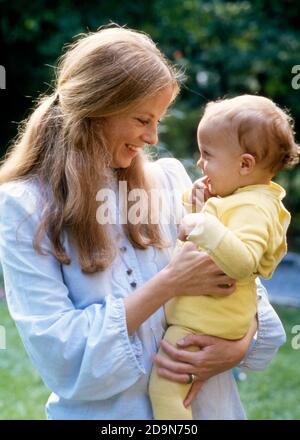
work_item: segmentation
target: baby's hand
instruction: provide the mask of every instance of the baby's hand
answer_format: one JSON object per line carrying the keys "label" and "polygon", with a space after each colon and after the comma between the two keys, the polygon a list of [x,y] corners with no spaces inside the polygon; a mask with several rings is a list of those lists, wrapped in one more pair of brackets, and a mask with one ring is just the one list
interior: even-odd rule
{"label": "baby's hand", "polygon": [[184,216],[179,227],[178,237],[181,241],[185,241],[189,235],[198,223],[199,222],[198,215],[199,214],[186,214],[188,215]]}
{"label": "baby's hand", "polygon": [[213,196],[214,195],[209,192],[208,182],[208,178],[209,177],[205,176],[201,178],[196,180],[193,184],[191,195],[191,199],[193,200],[189,201],[196,207],[196,212],[198,212],[202,209],[203,205],[209,198]]}

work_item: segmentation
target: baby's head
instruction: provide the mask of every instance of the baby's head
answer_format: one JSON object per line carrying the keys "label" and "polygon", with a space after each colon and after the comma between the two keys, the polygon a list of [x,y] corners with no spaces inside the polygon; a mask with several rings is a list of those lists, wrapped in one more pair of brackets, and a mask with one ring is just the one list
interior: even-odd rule
{"label": "baby's head", "polygon": [[262,184],[268,184],[273,176],[284,167],[292,166],[298,162],[300,150],[299,146],[295,143],[292,118],[269,99],[261,96],[249,95],[243,95],[232,98],[208,103],[198,127],[198,140],[201,156],[198,165],[208,178],[211,193],[222,196],[230,195],[238,188],[249,185]]}

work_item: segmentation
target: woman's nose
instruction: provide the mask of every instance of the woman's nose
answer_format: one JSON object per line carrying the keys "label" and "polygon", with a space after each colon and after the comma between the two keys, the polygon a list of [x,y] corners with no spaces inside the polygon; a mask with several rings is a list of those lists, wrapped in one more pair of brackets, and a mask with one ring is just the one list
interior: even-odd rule
{"label": "woman's nose", "polygon": [[158,131],[156,123],[154,126],[154,124],[152,125],[147,127],[146,129],[143,133],[143,142],[148,143],[146,144],[154,145],[158,143]]}

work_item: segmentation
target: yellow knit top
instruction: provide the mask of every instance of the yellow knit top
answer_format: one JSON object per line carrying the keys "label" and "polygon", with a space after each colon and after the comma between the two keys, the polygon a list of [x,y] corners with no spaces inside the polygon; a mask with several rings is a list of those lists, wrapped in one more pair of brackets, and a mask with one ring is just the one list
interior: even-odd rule
{"label": "yellow knit top", "polygon": [[[259,275],[269,279],[287,250],[286,233],[290,220],[290,215],[282,203],[286,191],[277,184],[272,182],[268,185],[253,185],[240,188],[231,195],[223,198],[213,197],[208,200],[200,212],[194,214],[197,218],[197,225],[187,239],[196,244],[200,250],[207,252],[217,265],[229,276],[237,280],[237,287],[233,294],[225,297],[215,296],[183,296],[174,298],[165,305],[167,321],[169,325],[179,325],[198,333],[202,333],[230,339],[238,339],[245,335],[256,312],[256,287],[255,278]],[[189,194],[185,193],[183,197],[184,204],[188,211],[192,212],[192,205],[187,202]],[[178,246],[184,244],[178,240]]]}

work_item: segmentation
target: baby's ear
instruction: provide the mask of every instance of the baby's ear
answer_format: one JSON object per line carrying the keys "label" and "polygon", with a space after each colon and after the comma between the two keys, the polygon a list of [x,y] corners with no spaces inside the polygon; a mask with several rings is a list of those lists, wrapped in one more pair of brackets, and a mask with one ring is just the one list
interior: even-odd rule
{"label": "baby's ear", "polygon": [[240,160],[240,175],[249,175],[253,171],[256,164],[256,161],[254,156],[248,153],[245,153],[241,155]]}

